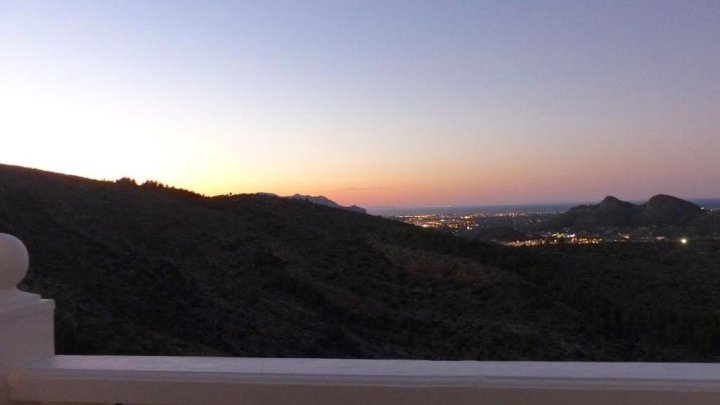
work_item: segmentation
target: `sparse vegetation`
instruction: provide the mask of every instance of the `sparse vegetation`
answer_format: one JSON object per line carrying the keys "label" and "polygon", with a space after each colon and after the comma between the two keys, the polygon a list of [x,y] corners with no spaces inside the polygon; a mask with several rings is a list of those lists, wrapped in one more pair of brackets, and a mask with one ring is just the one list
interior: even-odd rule
{"label": "sparse vegetation", "polygon": [[271,356],[290,357],[420,358],[437,359],[715,361],[720,349],[720,241],[694,241],[686,246],[670,244],[610,244],[598,246],[558,246],[536,249],[504,248],[358,213],[266,195],[232,195],[210,198],[156,184],[127,187],[128,182],[102,182],[9,166],[0,166],[0,230],[21,237],[31,252],[31,270],[22,288],[57,300],[57,344],[59,353]]}

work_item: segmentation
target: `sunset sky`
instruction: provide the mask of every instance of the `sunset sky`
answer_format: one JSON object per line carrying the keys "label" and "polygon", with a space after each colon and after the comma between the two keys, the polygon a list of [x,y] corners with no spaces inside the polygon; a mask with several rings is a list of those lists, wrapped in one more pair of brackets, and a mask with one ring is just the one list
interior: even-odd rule
{"label": "sunset sky", "polygon": [[0,162],[101,179],[151,179],[209,194],[258,192],[323,194],[341,203],[368,206],[415,206],[594,201],[608,194],[638,201],[662,192],[685,198],[720,197],[720,1],[257,1],[0,1]]}

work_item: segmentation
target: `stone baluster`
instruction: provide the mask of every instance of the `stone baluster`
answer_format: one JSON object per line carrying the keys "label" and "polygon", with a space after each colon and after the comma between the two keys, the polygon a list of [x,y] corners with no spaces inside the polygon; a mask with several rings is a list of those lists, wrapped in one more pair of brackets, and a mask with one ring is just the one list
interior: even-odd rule
{"label": "stone baluster", "polygon": [[40,359],[54,356],[54,304],[52,300],[43,299],[38,295],[20,291],[17,287],[24,278],[28,270],[29,260],[27,249],[21,241],[12,235],[0,233],[0,405],[4,405],[9,403],[8,393],[11,382],[7,377],[13,368]]}

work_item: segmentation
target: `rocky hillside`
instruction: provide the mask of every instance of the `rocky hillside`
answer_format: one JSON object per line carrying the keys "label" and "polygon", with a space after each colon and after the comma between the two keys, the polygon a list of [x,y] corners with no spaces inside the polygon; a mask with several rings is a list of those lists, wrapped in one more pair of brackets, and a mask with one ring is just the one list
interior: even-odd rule
{"label": "rocky hillside", "polygon": [[553,220],[553,226],[558,227],[567,227],[577,229],[607,228],[611,227],[622,228],[627,227],[650,226],[660,227],[671,226],[690,226],[708,219],[709,215],[698,206],[690,202],[669,195],[655,195],[645,204],[637,205],[623,201],[611,196],[605,198],[597,205],[584,205],[573,208]]}
{"label": "rocky hillside", "polygon": [[24,288],[57,299],[58,350],[63,353],[219,354],[245,356],[281,356],[395,358],[570,358],[578,349],[598,358],[606,354],[589,345],[566,324],[568,319],[580,319],[580,315],[562,305],[546,302],[533,286],[514,273],[497,267],[498,248],[456,241],[452,236],[431,232],[397,222],[304,201],[260,195],[245,195],[209,198],[155,184],[135,185],[133,181],[103,182],[9,166],[0,166],[0,232],[12,233],[25,241],[31,254],[31,271]]}
{"label": "rocky hillside", "polygon": [[342,206],[324,196],[312,196],[308,195],[294,194],[288,198],[306,201],[334,208],[340,208],[365,214],[367,211],[363,208],[356,205],[348,206]]}
{"label": "rocky hillside", "polygon": [[706,213],[698,206],[688,201],[683,200],[676,197],[665,195],[657,195],[652,197],[649,201],[639,207],[642,215],[641,223],[661,226],[680,225],[678,226],[688,225],[706,216]]}
{"label": "rocky hillside", "polygon": [[[58,353],[111,354],[460,359],[610,360],[652,359],[663,360],[714,359],[719,326],[711,322],[719,307],[716,256],[679,251],[663,257],[666,250],[625,252],[598,272],[574,253],[504,248],[455,237],[372,216],[295,200],[264,195],[207,197],[149,182],[139,186],[132,181],[102,182],[0,164],[0,231],[14,234],[25,242],[31,254],[31,270],[22,288],[57,300],[56,324]],[[632,274],[643,274],[642,284],[627,278],[619,286],[616,280],[637,253],[646,261]],[[624,332],[648,311],[660,314],[657,322]],[[698,290],[692,301],[674,292],[676,288]],[[686,281],[674,268],[679,262],[687,270],[683,276],[700,278]],[[596,281],[613,288],[594,288]]]}

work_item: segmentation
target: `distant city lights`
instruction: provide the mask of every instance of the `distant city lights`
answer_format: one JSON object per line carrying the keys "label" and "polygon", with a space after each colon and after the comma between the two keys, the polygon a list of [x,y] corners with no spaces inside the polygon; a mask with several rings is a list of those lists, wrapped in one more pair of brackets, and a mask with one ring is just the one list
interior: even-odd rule
{"label": "distant city lights", "polygon": [[[562,231],[551,230],[539,228],[540,224],[558,214],[539,213],[533,214],[521,212],[504,212],[492,213],[480,212],[471,214],[458,214],[448,213],[403,215],[392,217],[398,220],[424,228],[431,228],[469,237],[478,236],[484,240],[510,246],[577,245],[594,245],[604,243],[661,243],[673,240],[681,245],[688,245],[690,237],[679,238],[658,234],[658,230],[648,227],[639,227],[632,229],[622,229],[610,228],[576,232],[566,228]],[[720,233],[714,237],[720,240]],[[500,233],[493,233],[494,228]]]}

